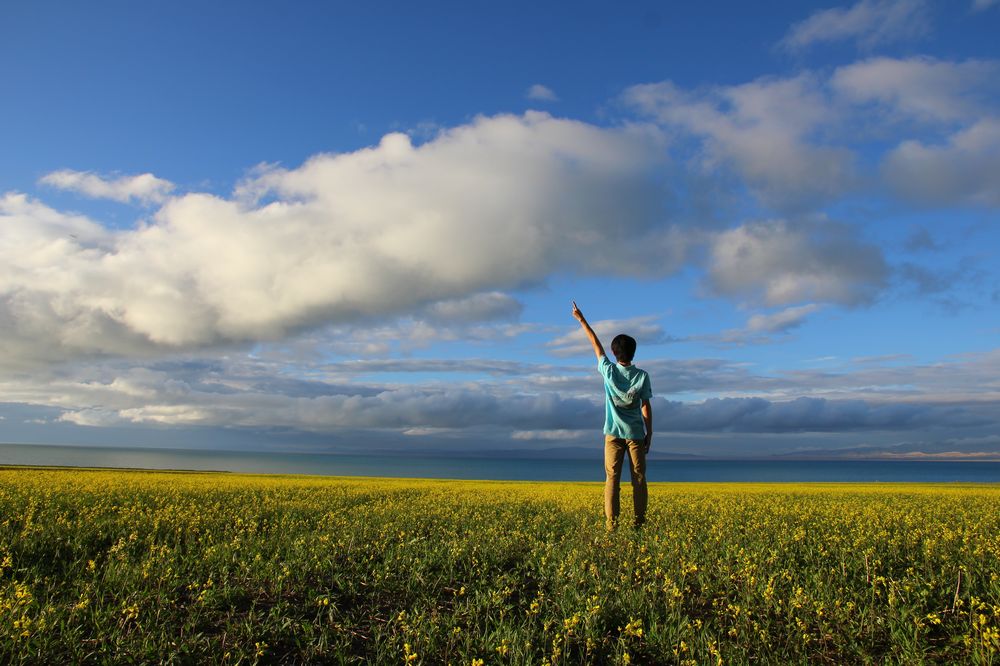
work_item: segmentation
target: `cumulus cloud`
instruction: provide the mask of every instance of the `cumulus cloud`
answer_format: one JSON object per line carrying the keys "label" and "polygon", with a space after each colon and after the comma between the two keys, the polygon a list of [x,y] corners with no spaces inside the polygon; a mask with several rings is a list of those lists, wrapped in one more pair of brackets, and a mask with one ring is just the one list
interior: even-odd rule
{"label": "cumulus cloud", "polygon": [[[814,212],[848,194],[876,186],[910,202],[994,205],[996,191],[992,155],[996,153],[997,95],[1000,91],[1000,61],[984,60],[951,61],[919,56],[907,58],[873,57],[837,68],[830,75],[806,72],[790,78],[762,78],[742,84],[686,90],[669,81],[633,86],[622,95],[623,104],[662,126],[671,139],[671,157],[678,163],[685,160],[685,178],[697,173],[736,192],[748,192],[762,204],[785,216]],[[867,172],[869,163],[880,161],[881,172]]]}
{"label": "cumulus cloud", "polygon": [[[445,132],[417,147],[405,134],[388,134],[377,146],[346,154],[317,156],[295,169],[266,168],[253,175],[232,200],[198,192],[169,198],[146,226],[112,234],[93,221],[69,217],[17,194],[0,199],[0,219],[5,237],[15,228],[36,251],[25,253],[21,244],[0,244],[0,328],[7,348],[32,353],[21,359],[187,349],[240,341],[275,340],[307,327],[412,312],[414,308],[538,282],[560,268],[586,273],[616,270],[598,249],[625,233],[653,248],[662,241],[662,185],[651,176],[665,156],[658,132],[650,127],[607,129],[533,112],[525,115],[483,118]],[[671,270],[670,265],[642,263],[617,268],[630,273]],[[60,223],[81,227],[83,234],[57,234]],[[437,313],[454,316],[462,306],[441,305]]]}
{"label": "cumulus cloud", "polygon": [[863,48],[869,49],[882,44],[919,38],[929,31],[928,5],[925,0],[862,0],[850,7],[839,7],[816,12],[804,20],[792,26],[779,44],[783,48],[794,51],[825,42],[853,41]]}
{"label": "cumulus cloud", "polygon": [[[782,306],[805,301],[818,301],[854,306],[870,303],[885,285],[888,269],[879,248],[861,241],[853,227],[831,222],[805,222],[794,224],[782,219],[750,223],[717,234],[711,245],[707,281],[709,288],[716,294],[759,301],[769,306]],[[784,317],[790,323],[807,312],[800,309]],[[761,319],[762,325],[770,320]]]}
{"label": "cumulus cloud", "polygon": [[526,91],[525,95],[528,99],[545,102],[553,102],[558,101],[558,97],[553,90],[546,86],[541,84],[534,84]]}
{"label": "cumulus cloud", "polygon": [[821,306],[814,304],[807,304],[800,306],[787,308],[774,313],[766,314],[756,314],[750,317],[747,324],[748,330],[752,332],[779,333],[786,332],[801,325],[809,315],[819,310]]}
{"label": "cumulus cloud", "polygon": [[943,61],[926,57],[903,59],[878,57],[838,68],[831,78],[831,86],[839,95],[855,103],[875,102],[895,116],[925,121],[952,122],[977,118],[994,106],[993,94],[1000,90],[1000,64],[994,61],[972,60],[961,62]]}
{"label": "cumulus cloud", "polygon": [[997,114],[996,95],[1000,90],[1000,62],[980,60],[953,62],[917,57],[908,59],[876,58],[839,68],[832,77],[831,85],[837,94],[855,104],[875,104],[890,123],[912,120],[944,130],[944,134],[924,134],[904,139],[884,156],[881,166],[882,177],[894,194],[906,200],[933,205],[955,204],[997,206],[1000,202],[1000,172],[996,156],[1000,150],[1000,118]]}
{"label": "cumulus cloud", "polygon": [[65,411],[58,417],[57,421],[88,427],[99,427],[119,425],[122,421],[120,415],[115,412],[102,409],[96,409],[87,408],[70,411]]}
{"label": "cumulus cloud", "polygon": [[[590,322],[593,329],[601,340],[606,352],[610,354],[610,344],[615,335],[625,333],[636,339],[638,346],[661,344],[673,341],[658,322],[659,317],[655,315],[648,315],[619,320],[602,320]],[[550,353],[556,356],[581,356],[592,355],[592,346],[579,326],[545,344]]]}
{"label": "cumulus cloud", "polygon": [[518,318],[523,309],[523,305],[517,300],[509,295],[498,292],[487,292],[456,299],[443,300],[433,303],[423,310],[423,315],[434,322],[459,323],[504,320],[512,320]]}
{"label": "cumulus cloud", "polygon": [[102,270],[102,261],[113,253],[116,239],[114,234],[84,216],[64,214],[19,194],[8,194],[0,197],[0,365],[18,365],[37,360],[55,360],[90,349],[96,344],[124,354],[138,353],[144,348],[140,337],[119,325],[112,313],[99,308],[87,307],[88,286]]}
{"label": "cumulus cloud", "polygon": [[69,170],[59,170],[46,175],[39,179],[41,183],[59,189],[73,191],[92,198],[113,200],[125,203],[136,202],[145,204],[162,203],[175,188],[174,184],[169,181],[159,178],[150,173],[112,178],[101,176],[90,172]]}
{"label": "cumulus cloud", "polygon": [[853,187],[855,180],[852,152],[844,148],[821,143],[821,134],[839,122],[820,80],[811,75],[804,74],[790,79],[760,79],[746,84],[688,92],[669,82],[633,86],[623,94],[626,104],[670,128],[696,138],[701,143],[696,159],[699,169],[713,172],[723,167],[731,167],[763,202],[780,209],[804,209],[828,201]]}
{"label": "cumulus cloud", "polygon": [[799,306],[788,307],[772,313],[757,313],[750,316],[744,327],[726,329],[719,333],[705,333],[689,336],[686,340],[702,342],[722,347],[740,347],[744,346],[773,344],[779,341],[781,336],[802,325],[810,315],[822,309],[822,304],[809,303]]}
{"label": "cumulus cloud", "polygon": [[905,141],[887,155],[882,166],[883,175],[898,196],[932,205],[962,204],[1000,206],[1000,133],[1000,118],[986,118],[952,135],[944,144],[930,144],[915,140]]}

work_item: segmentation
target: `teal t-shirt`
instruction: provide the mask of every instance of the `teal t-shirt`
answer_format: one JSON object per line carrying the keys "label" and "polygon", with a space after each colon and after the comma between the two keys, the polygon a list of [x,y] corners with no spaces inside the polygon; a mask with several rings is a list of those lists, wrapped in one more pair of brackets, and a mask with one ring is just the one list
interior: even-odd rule
{"label": "teal t-shirt", "polygon": [[606,398],[606,415],[604,433],[618,438],[640,440],[645,437],[645,430],[641,412],[641,402],[652,397],[649,377],[646,372],[632,365],[624,366],[612,362],[605,356],[601,356],[598,362],[598,368],[604,379]]}

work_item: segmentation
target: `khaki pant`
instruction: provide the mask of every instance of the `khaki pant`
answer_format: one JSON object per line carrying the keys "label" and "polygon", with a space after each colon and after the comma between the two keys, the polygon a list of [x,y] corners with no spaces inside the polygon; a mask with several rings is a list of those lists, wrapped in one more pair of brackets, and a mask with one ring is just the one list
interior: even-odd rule
{"label": "khaki pant", "polygon": [[616,438],[610,435],[605,435],[605,462],[606,480],[604,498],[604,506],[607,523],[610,529],[616,526],[620,510],[620,482],[624,458],[627,449],[631,481],[633,491],[634,519],[636,527],[644,523],[648,499],[646,476],[646,455],[644,449],[644,441],[638,440]]}

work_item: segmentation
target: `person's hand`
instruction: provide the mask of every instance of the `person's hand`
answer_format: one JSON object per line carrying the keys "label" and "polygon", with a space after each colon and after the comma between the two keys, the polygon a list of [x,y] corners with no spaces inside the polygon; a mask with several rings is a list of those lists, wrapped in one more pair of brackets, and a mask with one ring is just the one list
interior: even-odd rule
{"label": "person's hand", "polygon": [[572,314],[575,319],[580,322],[585,321],[584,315],[580,310],[574,300],[572,303],[573,307]]}
{"label": "person's hand", "polygon": [[644,439],[644,454],[648,454],[649,451],[651,447],[652,434],[647,434]]}

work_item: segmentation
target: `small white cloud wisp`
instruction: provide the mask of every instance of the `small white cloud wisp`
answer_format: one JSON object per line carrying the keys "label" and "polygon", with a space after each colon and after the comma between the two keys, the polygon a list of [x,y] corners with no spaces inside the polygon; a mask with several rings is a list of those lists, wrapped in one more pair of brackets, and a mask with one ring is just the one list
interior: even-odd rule
{"label": "small white cloud wisp", "polygon": [[159,178],[150,173],[112,178],[103,177],[93,173],[70,170],[60,170],[48,174],[39,179],[42,184],[59,189],[76,192],[91,198],[112,200],[124,203],[132,203],[151,204],[162,203],[175,188],[174,184],[169,181]]}
{"label": "small white cloud wisp", "polygon": [[791,27],[779,45],[783,50],[796,51],[822,43],[845,41],[854,41],[862,48],[869,49],[882,44],[915,39],[923,36],[929,31],[928,6],[926,0],[862,0],[849,7],[838,7],[819,11]]}
{"label": "small white cloud wisp", "polygon": [[534,84],[528,88],[525,94],[526,97],[531,100],[545,102],[555,102],[559,99],[555,92],[550,88],[541,84]]}

